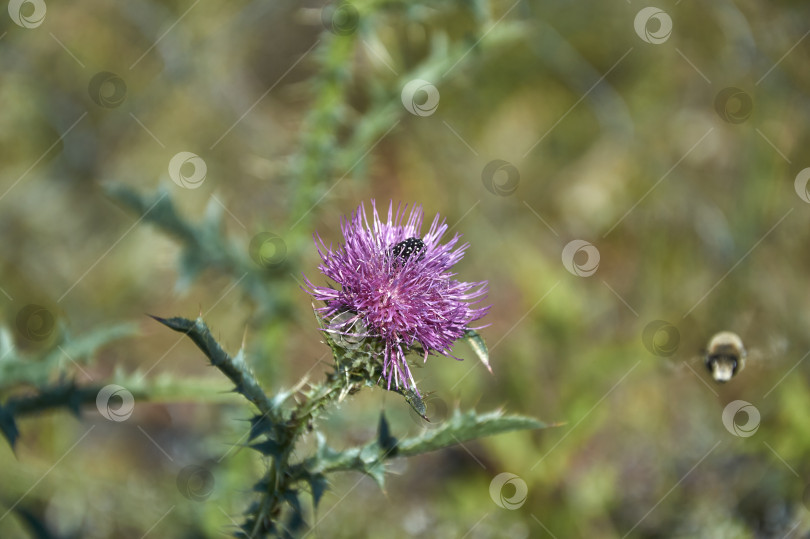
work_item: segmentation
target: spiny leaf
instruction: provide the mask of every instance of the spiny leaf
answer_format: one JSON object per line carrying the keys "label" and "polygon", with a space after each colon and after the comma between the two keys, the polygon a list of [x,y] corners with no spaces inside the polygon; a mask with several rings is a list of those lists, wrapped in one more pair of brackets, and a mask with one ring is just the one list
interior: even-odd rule
{"label": "spiny leaf", "polygon": [[6,407],[0,406],[0,431],[7,440],[12,448],[13,449],[19,434],[14,417]]}
{"label": "spiny leaf", "polygon": [[385,471],[384,460],[392,456],[396,449],[396,445],[393,449],[385,450],[376,443],[367,445],[360,450],[360,455],[356,462],[360,465],[356,469],[363,472],[373,479],[381,490],[384,490]]}
{"label": "spiny leaf", "polygon": [[346,456],[346,452],[340,452],[333,449],[326,443],[326,439],[320,431],[316,431],[316,453],[315,457],[318,461],[323,462],[336,461]]}
{"label": "spiny leaf", "polygon": [[383,411],[382,413],[381,411],[378,429],[377,441],[380,448],[387,453],[390,453],[391,456],[395,456],[396,452],[396,447],[398,442],[397,438],[392,435],[390,431],[390,427]]}
{"label": "spiny leaf", "polygon": [[145,221],[155,224],[165,232],[171,234],[187,243],[196,243],[195,230],[179,216],[169,195],[169,191],[162,187],[151,197],[144,196],[127,186],[115,183],[105,185],[106,194],[143,217]]}
{"label": "spiny leaf", "polygon": [[[390,442],[387,449],[381,444],[378,438],[362,447],[357,447],[342,451],[335,451],[327,445],[322,435],[318,434],[318,448],[315,456],[302,463],[301,468],[311,473],[325,474],[336,471],[353,470],[362,472],[373,478],[382,489],[384,482],[384,461],[395,456],[400,457],[407,457],[449,447],[477,438],[518,430],[546,428],[547,424],[532,418],[521,416],[504,416],[501,411],[478,414],[473,411],[462,413],[457,410],[452,417],[435,429],[426,431],[422,435],[398,441],[392,448]],[[384,424],[382,430],[389,428]]]}
{"label": "spiny leaf", "polygon": [[157,321],[173,330],[186,334],[208,358],[212,365],[216,367],[234,383],[236,390],[252,403],[264,414],[272,417],[276,410],[272,402],[263,391],[247,365],[242,359],[237,360],[228,355],[214,338],[202,318],[198,318],[194,321],[180,317],[167,319],[155,316],[149,315]]}
{"label": "spiny leaf", "polygon": [[465,339],[471,347],[485,367],[492,373],[492,369],[489,362],[489,351],[483,338],[475,329],[467,329],[464,335]]}
{"label": "spiny leaf", "polygon": [[[57,384],[39,388],[37,393],[17,395],[8,399],[0,409],[0,430],[13,446],[18,434],[15,419],[26,415],[39,414],[51,409],[65,408],[78,417],[81,407],[95,403],[101,387],[97,386],[82,387],[71,381],[64,381]],[[147,399],[146,395],[141,390],[132,390],[133,395],[137,400]]]}
{"label": "spiny leaf", "polygon": [[126,372],[118,366],[108,381],[126,388],[134,394],[139,394],[151,402],[164,403],[171,403],[192,401],[199,402],[236,402],[233,396],[227,392],[228,386],[226,381],[208,376],[194,377],[184,376],[164,371],[158,374],[153,374],[148,377],[141,371]]}
{"label": "spiny leaf", "polygon": [[342,470],[355,470],[369,475],[382,489],[384,485],[384,460],[390,457],[393,452],[391,449],[383,449],[379,444],[376,439],[364,446],[351,448],[344,451],[337,451],[327,446],[322,436],[318,433],[318,448],[315,455],[303,463],[302,467],[310,473],[319,474]]}
{"label": "spiny leaf", "polygon": [[66,355],[71,359],[78,362],[85,360],[90,357],[100,348],[113,341],[123,338],[137,335],[139,331],[137,324],[131,323],[124,323],[111,326],[102,327],[86,334],[76,337],[66,334],[65,342],[55,349],[49,355],[57,356],[59,359],[64,360]]}
{"label": "spiny leaf", "polygon": [[289,300],[267,285],[267,277],[285,275],[290,271],[285,262],[274,264],[271,268],[259,267],[250,259],[242,245],[238,246],[225,235],[222,220],[223,209],[215,196],[210,200],[204,218],[199,222],[192,222],[181,215],[165,187],[161,187],[154,193],[142,194],[123,184],[112,183],[105,186],[108,195],[140,216],[143,222],[152,224],[165,233],[177,239],[182,247],[177,288],[183,290],[204,270],[213,269],[237,280],[241,286],[260,308],[259,313],[262,317],[278,314],[289,307]]}
{"label": "spiny leaf", "polygon": [[[266,493],[271,492],[270,488],[270,484],[269,480],[266,475],[263,477],[253,485],[252,490],[256,492],[262,493]],[[249,507],[245,512],[245,514],[249,514],[253,512]]]}
{"label": "spiny leaf", "polygon": [[16,417],[38,413],[54,408],[64,407],[78,417],[81,406],[95,402],[101,386],[80,387],[75,382],[71,381],[39,388],[38,393],[15,396],[9,399],[5,404],[6,411]]}
{"label": "spiny leaf", "polygon": [[449,447],[470,440],[517,430],[536,429],[546,428],[550,425],[533,418],[522,416],[505,416],[499,411],[491,412],[480,415],[473,411],[462,413],[456,409],[453,416],[436,428],[425,432],[419,436],[402,440],[398,443],[398,456],[411,456]]}
{"label": "spiny leaf", "polygon": [[307,474],[306,479],[310,486],[313,499],[313,507],[316,509],[323,495],[328,489],[328,483],[325,476],[319,473]]}
{"label": "spiny leaf", "polygon": [[258,443],[250,445],[251,448],[256,450],[263,454],[263,455],[275,458],[280,458],[283,451],[283,447],[279,443],[274,440],[268,438],[268,439]]}
{"label": "spiny leaf", "polygon": [[291,539],[300,535],[300,532],[306,525],[303,514],[303,509],[301,505],[297,490],[292,489],[287,491],[283,494],[283,498],[291,508],[286,524],[284,527],[282,537]]}
{"label": "spiny leaf", "polygon": [[249,441],[251,441],[263,434],[267,434],[271,432],[273,428],[273,423],[265,413],[261,415],[256,415],[250,419],[251,426],[250,427]]}
{"label": "spiny leaf", "polygon": [[6,350],[0,362],[0,389],[26,384],[41,386],[47,384],[53,377],[54,371],[64,371],[64,365],[88,363],[98,349],[115,340],[137,334],[137,326],[133,324],[120,324],[100,328],[82,335],[74,337],[62,328],[60,338],[55,343],[54,347],[34,357],[20,355],[18,350],[13,347],[7,339],[9,335],[3,336],[4,331],[0,331],[0,347]]}

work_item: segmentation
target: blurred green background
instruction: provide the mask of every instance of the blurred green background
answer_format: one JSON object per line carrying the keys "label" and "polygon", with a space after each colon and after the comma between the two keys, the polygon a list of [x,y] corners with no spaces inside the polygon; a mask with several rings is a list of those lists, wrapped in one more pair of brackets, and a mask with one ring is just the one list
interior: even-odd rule
{"label": "blurred green background", "polygon": [[[80,384],[117,382],[145,393],[126,422],[108,422],[89,405],[79,420],[63,410],[21,420],[16,451],[0,443],[0,537],[27,537],[22,509],[63,537],[214,537],[230,534],[265,464],[243,447],[248,411],[194,346],[143,315],[194,317],[201,312],[224,346],[235,353],[244,340],[249,361],[267,389],[290,388],[304,375],[317,379],[329,368],[300,275],[319,280],[312,233],[340,242],[339,219],[369,199],[423,204],[428,220],[438,213],[472,245],[457,269],[460,280],[489,280],[492,309],[485,322],[494,375],[489,375],[464,344],[455,349],[467,361],[434,358],[415,372],[437,422],[454,407],[499,408],[562,424],[546,431],[505,435],[393,464],[385,492],[356,473],[340,476],[312,519],[315,537],[804,537],[810,532],[810,475],[808,290],[810,199],[804,189],[810,115],[810,5],[805,2],[660,2],[650,12],[642,2],[365,2],[329,5],[283,1],[13,2],[0,17],[0,276],[2,319],[17,347],[36,357],[58,338],[27,339],[19,320],[26,305],[42,305],[73,336],[119,320],[138,323],[139,334],[107,344],[85,365],[66,356],[51,378],[72,377]],[[395,435],[425,429],[400,398],[376,389],[351,398],[322,427],[338,448],[372,438],[381,408],[389,415]],[[725,387],[712,384],[697,358],[714,331],[736,330],[751,351],[749,367]],[[737,437],[722,424],[723,409],[734,400],[748,401],[761,415],[757,432]],[[196,500],[179,478],[184,467],[205,464],[215,479]],[[513,482],[490,494],[492,479],[506,471],[527,485],[525,501]],[[567,270],[562,250],[573,240],[585,240],[597,250],[569,256]],[[168,200],[193,230],[164,226]],[[182,151],[201,159],[170,174],[169,162]],[[676,328],[643,339],[645,328],[659,319]],[[197,178],[204,161],[204,177],[186,189],[177,177]],[[31,391],[28,386],[4,388],[1,398]],[[575,273],[599,263],[592,276]]]}

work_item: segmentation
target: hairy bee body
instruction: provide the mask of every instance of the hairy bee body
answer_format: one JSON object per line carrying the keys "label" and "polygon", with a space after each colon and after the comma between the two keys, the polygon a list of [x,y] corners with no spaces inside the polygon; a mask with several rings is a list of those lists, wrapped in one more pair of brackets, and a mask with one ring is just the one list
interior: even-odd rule
{"label": "hairy bee body", "polygon": [[709,341],[705,356],[705,364],[715,381],[724,384],[744,369],[747,352],[740,337],[735,333],[727,331],[716,333]]}

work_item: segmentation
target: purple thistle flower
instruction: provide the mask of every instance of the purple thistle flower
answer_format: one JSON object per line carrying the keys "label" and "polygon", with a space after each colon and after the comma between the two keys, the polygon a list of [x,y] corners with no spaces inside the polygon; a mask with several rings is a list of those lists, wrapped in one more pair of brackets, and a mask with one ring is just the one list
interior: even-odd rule
{"label": "purple thistle flower", "polygon": [[452,344],[464,335],[470,323],[485,316],[490,307],[472,307],[487,295],[487,282],[464,282],[453,279],[452,266],[462,259],[468,244],[457,246],[460,238],[458,233],[445,244],[439,242],[449,227],[437,214],[427,233],[421,237],[423,214],[421,206],[414,206],[406,217],[407,206],[395,210],[390,202],[387,222],[381,222],[373,199],[373,221],[369,224],[363,203],[350,218],[341,220],[341,229],[346,243],[335,249],[326,247],[320,236],[316,234],[316,245],[322,260],[319,270],[341,288],[317,287],[305,276],[308,293],[327,304],[317,310],[329,323],[328,329],[342,335],[358,336],[352,328],[360,321],[366,328],[367,336],[378,337],[384,345],[383,376],[387,381],[388,389],[408,386],[419,394],[405,356],[412,346],[420,345],[424,352],[424,362],[433,352],[449,357]]}

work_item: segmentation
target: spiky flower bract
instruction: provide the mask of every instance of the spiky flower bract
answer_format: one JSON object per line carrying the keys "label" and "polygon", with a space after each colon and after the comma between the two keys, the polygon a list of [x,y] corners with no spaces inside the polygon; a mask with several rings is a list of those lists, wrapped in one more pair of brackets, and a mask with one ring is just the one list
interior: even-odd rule
{"label": "spiky flower bract", "polygon": [[340,288],[316,286],[305,277],[309,294],[326,304],[318,310],[329,325],[328,330],[341,334],[356,336],[358,324],[366,329],[363,337],[379,338],[383,344],[383,375],[389,388],[409,388],[419,394],[405,356],[412,347],[420,346],[424,353],[424,360],[434,352],[451,358],[450,350],[454,342],[463,336],[471,323],[485,316],[490,307],[475,307],[487,293],[487,282],[464,282],[455,280],[451,268],[462,259],[468,244],[459,245],[460,235],[456,233],[447,243],[440,243],[449,226],[437,214],[426,234],[421,236],[423,213],[421,206],[411,208],[389,205],[387,221],[382,221],[372,200],[372,221],[368,220],[363,203],[348,219],[342,219],[341,228],[345,243],[334,249],[326,246],[316,233],[316,245],[322,260],[319,270]]}

